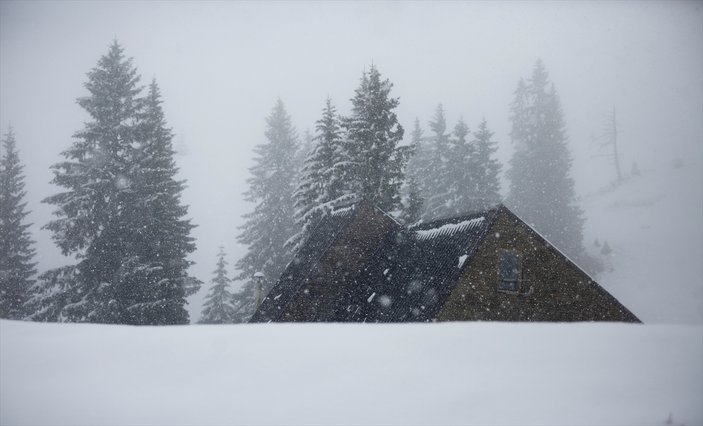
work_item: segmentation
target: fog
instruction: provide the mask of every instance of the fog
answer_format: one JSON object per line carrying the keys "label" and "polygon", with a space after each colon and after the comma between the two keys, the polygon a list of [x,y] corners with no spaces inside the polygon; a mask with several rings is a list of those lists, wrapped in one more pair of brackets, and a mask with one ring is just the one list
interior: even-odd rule
{"label": "fog", "polygon": [[[51,217],[52,207],[40,201],[55,192],[49,165],[56,163],[88,116],[74,101],[85,94],[86,75],[116,38],[148,84],[154,76],[161,87],[166,117],[175,134],[176,160],[188,185],[183,197],[195,225],[197,243],[192,274],[207,283],[213,271],[219,244],[227,249],[231,264],[246,252],[235,240],[242,215],[254,207],[243,200],[254,145],[264,142],[265,119],[279,96],[283,100],[300,134],[314,126],[328,95],[345,114],[363,71],[372,63],[395,85],[391,95],[400,97],[398,115],[408,138],[416,117],[425,128],[438,103],[443,103],[450,129],[461,115],[473,130],[484,116],[499,143],[498,156],[505,166],[511,155],[509,108],[518,79],[529,76],[536,60],[541,57],[561,98],[569,136],[577,194],[586,195],[608,184],[614,177],[614,167],[599,155],[597,136],[603,132],[604,116],[616,108],[623,167],[627,171],[635,161],[641,169],[657,168],[679,157],[702,168],[703,148],[703,2],[692,2],[291,2],[4,2],[0,2],[0,130],[4,133],[12,125],[25,169],[27,196],[40,271],[69,262],[52,243],[50,232],[40,229]],[[692,182],[690,187],[671,190],[703,193],[702,182]],[[191,308],[191,318],[200,311],[197,299]]]}

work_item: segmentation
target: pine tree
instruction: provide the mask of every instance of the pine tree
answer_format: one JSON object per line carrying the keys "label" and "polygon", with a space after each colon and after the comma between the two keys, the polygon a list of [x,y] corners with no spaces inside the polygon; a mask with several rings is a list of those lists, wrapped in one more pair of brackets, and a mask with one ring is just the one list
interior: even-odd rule
{"label": "pine tree", "polygon": [[535,228],[557,246],[568,254],[577,257],[582,256],[582,230],[583,224],[582,213],[576,202],[573,180],[570,176],[571,160],[567,145],[567,139],[563,115],[554,86],[549,83],[547,74],[541,61],[538,60],[529,83],[519,82],[512,108],[512,129],[511,136],[516,145],[515,153],[510,163],[511,167],[508,174],[511,181],[509,203],[528,223],[534,224]]}
{"label": "pine tree", "polygon": [[24,223],[26,217],[29,213],[26,209],[23,168],[18,155],[14,133],[11,127],[4,136],[0,158],[0,318],[13,319],[23,319],[27,314],[25,306],[29,296],[29,290],[34,282],[32,278],[36,271],[35,267],[36,263],[32,262],[35,253],[29,230],[30,224]]}
{"label": "pine tree", "polygon": [[302,171],[303,177],[295,192],[295,212],[296,224],[302,229],[287,243],[295,252],[299,244],[303,242],[308,235],[310,227],[315,225],[321,217],[331,211],[335,204],[344,194],[344,183],[338,166],[346,159],[341,144],[342,138],[339,119],[336,109],[328,97],[320,120],[316,121],[316,134],[313,140],[315,144],[307,157]]}
{"label": "pine tree", "polygon": [[429,124],[433,134],[432,139],[431,150],[425,183],[425,191],[426,207],[423,219],[430,220],[448,216],[454,214],[453,199],[453,193],[457,190],[453,186],[454,181],[449,163],[451,157],[449,136],[446,132],[447,129],[443,106],[439,104],[435,112],[434,118]]}
{"label": "pine tree", "polygon": [[233,294],[228,290],[231,280],[227,275],[226,266],[228,263],[225,259],[226,254],[221,246],[218,254],[217,269],[212,273],[216,276],[211,280],[213,284],[210,289],[204,303],[200,323],[207,324],[216,324],[229,323],[233,322],[235,311],[233,304]]}
{"label": "pine tree", "polygon": [[383,80],[376,66],[371,66],[370,71],[363,74],[360,85],[352,99],[352,113],[342,121],[342,127],[345,131],[344,149],[349,160],[344,164],[342,172],[352,198],[357,201],[366,200],[389,212],[401,208],[400,189],[404,179],[403,171],[411,148],[398,146],[403,137],[404,131],[398,120],[394,110],[399,104],[398,99],[390,97],[390,92],[393,86],[388,79]]}
{"label": "pine tree", "polygon": [[235,295],[237,313],[236,320],[240,322],[246,321],[253,314],[254,286],[252,279],[255,273],[262,272],[266,278],[266,285],[263,290],[265,295],[280,275],[292,257],[290,247],[284,244],[300,230],[294,221],[294,209],[293,186],[296,171],[293,160],[297,147],[297,137],[283,103],[280,98],[267,119],[266,142],[255,147],[256,163],[250,170],[252,175],[248,180],[250,188],[244,195],[246,200],[256,204],[254,210],[244,216],[246,223],[239,228],[243,231],[237,238],[238,242],[248,246],[248,251],[235,265],[240,272],[235,279],[245,281],[242,290]]}
{"label": "pine tree", "polygon": [[132,324],[180,324],[188,322],[188,314],[184,307],[186,287],[193,288],[193,280],[184,273],[190,264],[185,258],[195,247],[189,235],[192,225],[182,217],[187,213],[179,198],[184,183],[176,181],[170,130],[166,128],[156,84],[152,84],[147,99],[140,98],[139,76],[130,59],[125,58],[121,46],[115,41],[108,52],[88,74],[87,88],[90,96],[79,98],[78,103],[91,117],[85,128],[74,135],[74,144],[62,154],[67,160],[54,165],[54,183],[67,190],[47,198],[45,202],[55,205],[57,218],[45,226],[54,233],[53,239],[65,255],[74,255],[78,261],[74,275],[79,285],[70,286],[71,294],[66,295],[67,305],[62,308],[59,316],[64,320]]}
{"label": "pine tree", "polygon": [[500,177],[501,165],[494,155],[497,150],[496,144],[492,139],[493,133],[488,128],[487,121],[483,119],[474,135],[474,139],[472,145],[475,148],[473,153],[475,160],[473,163],[474,171],[473,175],[475,192],[473,199],[474,203],[472,207],[475,210],[480,210],[488,208],[497,204],[501,201],[500,188]]}

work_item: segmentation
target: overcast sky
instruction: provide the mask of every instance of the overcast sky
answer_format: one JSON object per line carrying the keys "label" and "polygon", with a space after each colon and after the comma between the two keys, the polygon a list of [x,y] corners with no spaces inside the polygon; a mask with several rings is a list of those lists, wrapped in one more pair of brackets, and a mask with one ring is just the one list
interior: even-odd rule
{"label": "overcast sky", "polygon": [[[473,129],[484,116],[500,145],[499,157],[506,162],[513,151],[509,141],[509,106],[519,77],[529,77],[536,60],[541,57],[562,100],[573,157],[577,190],[582,196],[606,184],[615,172],[605,159],[592,157],[599,152],[592,138],[603,132],[603,116],[616,107],[621,132],[619,141],[626,171],[636,161],[641,169],[665,167],[677,156],[702,167],[703,151],[703,2],[678,2],[348,2],[27,2],[0,1],[0,129],[14,128],[27,179],[28,200],[41,271],[67,262],[40,227],[50,219],[52,208],[39,201],[56,192],[48,166],[58,161],[87,117],[74,100],[85,93],[86,74],[117,38],[147,84],[154,76],[161,87],[167,120],[174,131],[178,165],[189,186],[183,195],[195,224],[198,247],[192,272],[207,283],[215,266],[217,246],[224,245],[233,264],[245,250],[234,242],[241,216],[253,207],[242,200],[254,145],[264,142],[265,119],[279,96],[283,100],[300,134],[313,127],[327,96],[344,112],[364,70],[372,63],[395,84],[392,95],[400,97],[399,119],[408,137],[416,116],[425,128],[438,103],[444,103],[450,129],[461,115]],[[197,299],[190,314],[200,312]],[[694,183],[693,190],[703,191],[702,183]]]}

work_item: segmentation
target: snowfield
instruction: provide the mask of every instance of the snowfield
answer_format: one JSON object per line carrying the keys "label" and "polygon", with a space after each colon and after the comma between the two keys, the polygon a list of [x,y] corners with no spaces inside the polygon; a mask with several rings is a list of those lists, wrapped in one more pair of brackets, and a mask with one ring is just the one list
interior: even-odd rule
{"label": "snowfield", "polygon": [[661,168],[643,170],[641,176],[631,177],[613,190],[596,192],[583,198],[581,202],[587,219],[584,232],[584,245],[596,255],[601,248],[593,246],[596,238],[601,244],[606,240],[612,249],[612,254],[604,259],[613,268],[595,277],[597,281],[644,322],[648,324],[703,324],[703,165],[693,157],[677,168],[662,161]]}
{"label": "snowfield", "polygon": [[459,424],[626,425],[703,424],[703,326],[690,325],[463,323],[387,325],[343,324],[303,324],[147,327],[36,323],[0,321],[0,424],[51,425],[340,424]]}

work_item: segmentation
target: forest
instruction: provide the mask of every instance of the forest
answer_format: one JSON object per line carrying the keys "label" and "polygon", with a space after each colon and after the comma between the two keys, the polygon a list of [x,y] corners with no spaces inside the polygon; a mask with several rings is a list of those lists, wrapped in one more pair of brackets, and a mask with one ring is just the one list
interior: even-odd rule
{"label": "forest", "polygon": [[[559,97],[542,60],[537,60],[530,74],[517,82],[510,111],[511,141],[516,151],[507,165],[495,159],[496,143],[486,118],[448,124],[441,102],[424,130],[419,117],[409,133],[400,125],[396,112],[400,100],[393,92],[393,84],[374,64],[364,71],[352,96],[350,115],[341,115],[330,97],[323,103],[313,131],[299,136],[283,101],[278,98],[266,120],[265,141],[256,146],[244,199],[253,205],[235,240],[248,248],[245,255],[235,262],[233,272],[227,270],[226,252],[221,246],[212,277],[195,277],[189,274],[189,254],[196,249],[191,230],[195,227],[180,196],[187,182],[177,178],[173,133],[164,114],[160,90],[155,78],[145,88],[133,62],[116,40],[88,74],[87,95],[78,97],[77,102],[90,118],[52,168],[57,193],[42,201],[54,207],[54,219],[43,225],[61,252],[75,260],[73,264],[38,272],[28,229],[23,170],[12,127],[4,135],[0,171],[0,233],[5,236],[0,244],[0,318],[144,325],[246,322],[255,310],[254,277],[262,278],[264,295],[270,289],[314,226],[325,215],[336,209],[366,200],[407,225],[479,211],[504,202],[572,258],[596,273],[603,265],[583,250],[583,213],[576,202],[565,123]],[[209,288],[200,318],[190,318],[185,307],[187,297],[198,291],[205,281]],[[504,168],[510,183],[505,200],[501,194],[501,173]],[[244,283],[236,292],[231,287],[233,279]]]}

